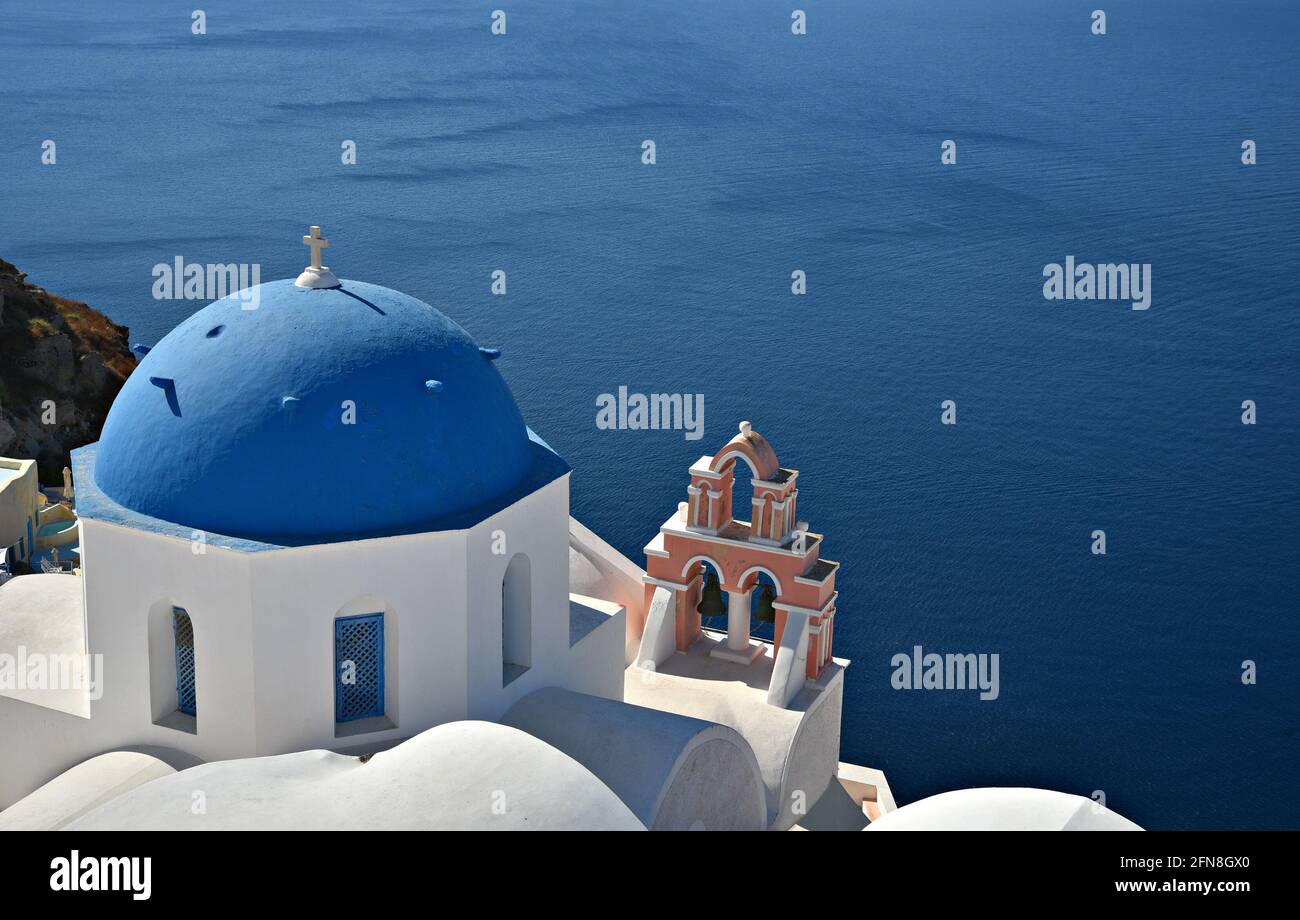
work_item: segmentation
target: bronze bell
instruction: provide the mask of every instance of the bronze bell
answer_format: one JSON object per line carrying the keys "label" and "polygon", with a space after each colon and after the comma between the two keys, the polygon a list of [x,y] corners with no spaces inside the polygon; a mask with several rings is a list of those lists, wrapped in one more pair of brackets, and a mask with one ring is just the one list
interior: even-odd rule
{"label": "bronze bell", "polygon": [[774,602],[775,596],[771,585],[764,583],[757,608],[754,613],[753,617],[757,622],[766,623],[775,623],[775,616]]}
{"label": "bronze bell", "polygon": [[726,615],[726,606],[723,601],[720,583],[717,575],[711,570],[706,573],[701,602],[697,606],[697,611],[703,617],[713,617]]}

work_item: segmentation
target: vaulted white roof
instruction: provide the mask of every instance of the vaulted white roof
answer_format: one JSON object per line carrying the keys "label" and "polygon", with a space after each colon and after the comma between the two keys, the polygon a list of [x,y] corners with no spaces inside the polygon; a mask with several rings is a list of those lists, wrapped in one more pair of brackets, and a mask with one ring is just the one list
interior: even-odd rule
{"label": "vaulted white roof", "polygon": [[[363,762],[360,758],[320,750],[205,764],[150,782],[110,801],[68,826],[72,829],[327,829],[348,830],[385,829],[474,830],[569,829],[640,830],[644,827],[612,791],[577,761],[522,731],[494,723],[465,721],[439,725]],[[195,808],[195,790],[203,790],[202,808]]]}
{"label": "vaulted white roof", "polygon": [[867,830],[1143,830],[1138,825],[1088,798],[1056,791],[1031,788],[976,788],[946,792],[919,800],[887,814],[868,825]]}

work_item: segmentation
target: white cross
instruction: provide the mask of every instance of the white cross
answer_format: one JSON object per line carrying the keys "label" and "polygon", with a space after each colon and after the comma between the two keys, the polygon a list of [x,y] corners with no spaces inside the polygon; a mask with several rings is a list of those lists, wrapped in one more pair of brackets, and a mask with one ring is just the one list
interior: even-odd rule
{"label": "white cross", "polygon": [[311,248],[311,268],[318,270],[322,268],[321,259],[321,250],[329,246],[328,240],[320,236],[321,227],[317,226],[310,226],[309,235],[303,237],[303,243]]}

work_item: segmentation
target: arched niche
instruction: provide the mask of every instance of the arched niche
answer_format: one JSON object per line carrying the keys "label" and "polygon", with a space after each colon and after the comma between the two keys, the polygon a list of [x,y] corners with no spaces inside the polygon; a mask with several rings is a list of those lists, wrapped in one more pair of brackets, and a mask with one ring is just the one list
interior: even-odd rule
{"label": "arched niche", "polygon": [[501,597],[502,653],[502,685],[506,686],[524,674],[531,666],[532,630],[532,592],[531,561],[525,553],[516,553],[511,559],[503,576]]}

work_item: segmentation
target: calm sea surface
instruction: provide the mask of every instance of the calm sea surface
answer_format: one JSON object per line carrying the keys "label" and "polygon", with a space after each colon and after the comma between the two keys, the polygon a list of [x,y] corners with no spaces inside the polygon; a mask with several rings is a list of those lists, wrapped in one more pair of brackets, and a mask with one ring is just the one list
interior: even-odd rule
{"label": "calm sea surface", "polygon": [[[150,344],[203,303],[151,299],[152,265],[173,260],[261,263],[263,280],[294,275],[306,261],[299,239],[309,222],[323,225],[338,273],[402,289],[439,307],[505,355],[500,363],[531,425],[573,463],[573,513],[634,559],[685,493],[687,466],[750,420],[801,475],[800,509],[842,566],[835,652],[850,659],[842,757],[886,769],[900,801],[968,785],[1035,785],[1093,794],[1149,828],[1297,827],[1300,744],[1300,323],[1296,218],[1300,211],[1300,10],[1295,3],[1154,2],[1110,5],[1107,36],[1090,35],[1087,7],[1065,2],[816,2],[804,38],[789,34],[790,2],[510,2],[507,36],[490,36],[487,4],[378,3],[207,3],[207,36],[190,35],[189,9],[170,3],[3,3],[0,12],[0,253],[51,290],[92,303]],[[1152,307],[1042,299],[1042,267],[1066,258],[1152,263]],[[913,649],[1000,655],[1001,697],[892,690],[890,656]],[[704,393],[706,433],[597,431],[594,398],[621,385],[640,392]],[[508,270],[508,296],[488,294],[493,269]],[[940,166],[940,142],[958,141],[958,165]],[[1092,530],[1107,531],[1108,556],[1088,553]],[[956,427],[938,424],[943,399],[958,403]],[[340,165],[342,140],[357,141],[358,166]],[[1259,425],[1239,423],[1243,399],[1257,401]],[[1244,138],[1258,142],[1258,166],[1240,164]],[[808,272],[808,295],[790,295],[794,268]],[[57,166],[40,165],[40,143],[57,141]],[[643,139],[657,142],[658,165],[639,164]],[[1258,685],[1242,686],[1244,659],[1258,663]]]}

